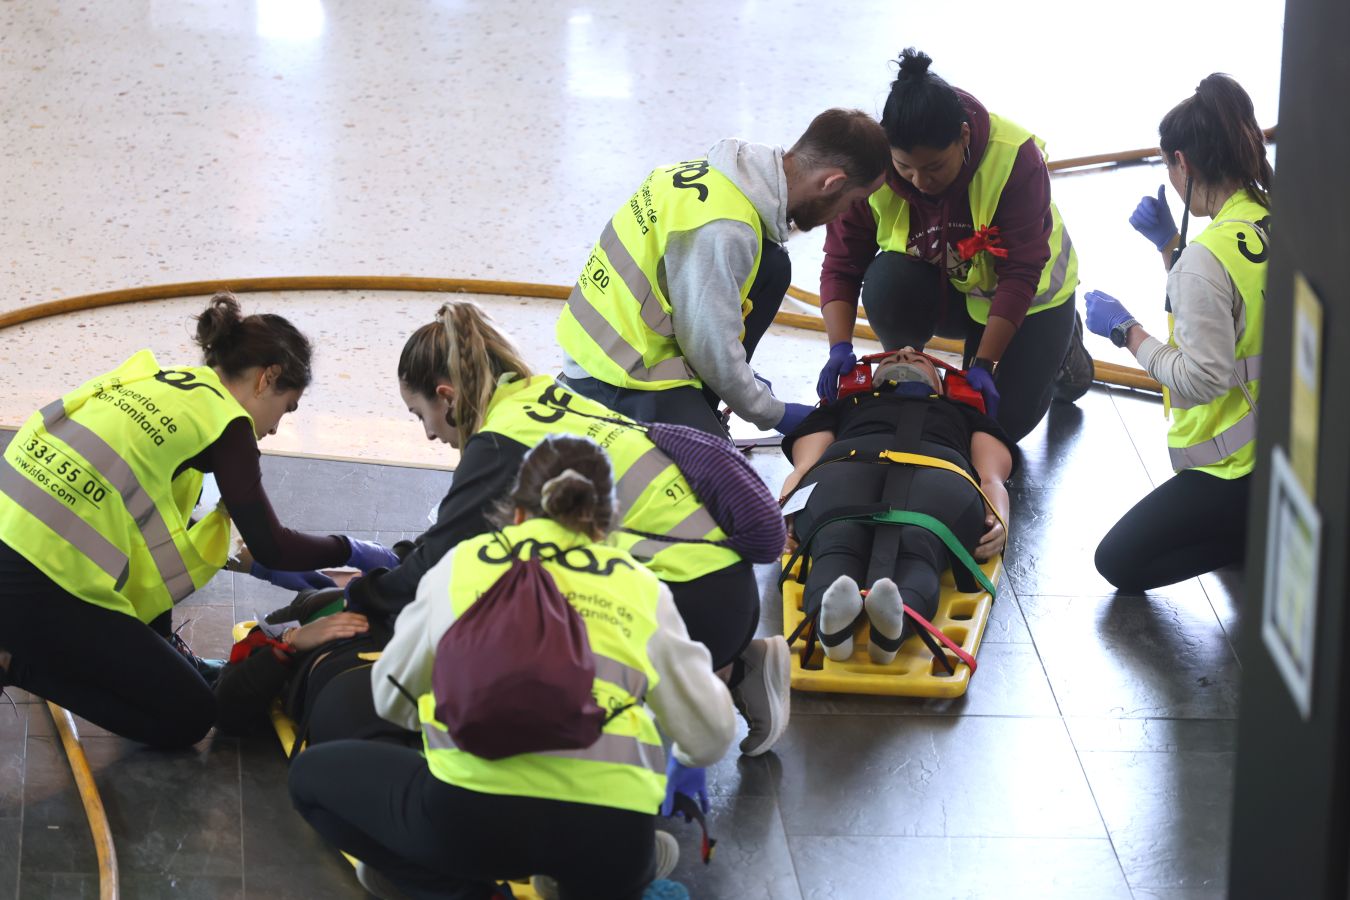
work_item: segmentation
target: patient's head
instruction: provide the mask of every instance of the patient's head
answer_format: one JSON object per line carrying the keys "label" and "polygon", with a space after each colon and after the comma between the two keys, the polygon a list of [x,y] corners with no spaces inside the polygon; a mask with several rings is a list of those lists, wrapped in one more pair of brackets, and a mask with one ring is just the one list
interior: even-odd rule
{"label": "patient's head", "polygon": [[888,382],[903,384],[907,382],[915,382],[925,384],[935,393],[942,393],[942,384],[935,366],[927,356],[908,347],[888,354],[876,364],[873,380],[874,385],[880,386]]}

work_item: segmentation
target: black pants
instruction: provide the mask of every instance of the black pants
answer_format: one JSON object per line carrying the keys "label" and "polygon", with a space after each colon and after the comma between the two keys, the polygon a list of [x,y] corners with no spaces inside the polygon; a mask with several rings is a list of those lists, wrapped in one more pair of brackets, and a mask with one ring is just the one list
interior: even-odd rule
{"label": "black pants", "polygon": [[[717,411],[722,401],[711,389],[686,386],[657,391],[633,390],[608,384],[592,377],[578,378],[559,379],[572,390],[632,419],[644,422],[663,422],[685,425],[718,435],[727,435]],[[786,250],[775,242],[764,240],[761,262],[749,294],[752,308],[744,323],[745,334],[742,340],[747,362],[751,359],[761,339],[776,316],[791,280],[791,264]]]}
{"label": "black pants", "polygon": [[[889,577],[897,584],[905,604],[931,620],[940,599],[940,577],[949,565],[949,552],[941,540],[926,529],[910,525],[871,525],[846,520],[823,525],[809,548],[811,561],[804,590],[804,608],[810,610],[818,609],[824,591],[841,575],[847,575],[867,589],[876,578]],[[935,469],[845,461],[819,465],[802,483],[818,485],[793,524],[798,538],[805,538],[820,523],[842,508],[886,501],[894,508],[931,515],[946,524],[967,550],[973,550],[984,530],[985,506],[978,490],[953,473]],[[894,440],[886,435],[838,441],[827,450],[824,459],[838,459],[856,450],[859,456],[875,456],[879,451],[893,448]],[[882,529],[899,531],[899,550],[893,566],[885,571],[873,571],[873,544]],[[919,452],[967,467],[967,462],[949,448],[922,440]],[[903,476],[892,481],[893,494],[887,497],[886,476],[894,471]],[[910,634],[911,626],[907,620],[904,635]]]}
{"label": "black pants", "polygon": [[412,897],[484,900],[492,896],[494,881],[539,874],[556,878],[563,898],[579,900],[638,900],[654,873],[654,815],[585,804],[474,792],[444,783],[433,776],[418,750],[371,742],[341,741],[308,748],[291,765],[289,783],[292,800],[299,813],[329,842],[375,868]]}
{"label": "black pants", "polygon": [[1096,550],[1095,563],[1100,574],[1120,591],[1140,592],[1167,585],[1244,561],[1251,475],[1229,480],[1198,471],[1184,470],[1144,497],[1107,533]]}
{"label": "black pants", "polygon": [[[944,279],[937,267],[896,251],[878,253],[865,274],[862,298],[868,321],[887,351],[911,346],[921,350],[934,335],[965,340],[965,365],[973,361],[985,328],[968,314],[965,295],[946,283],[944,304]],[[1013,440],[1018,442],[1035,428],[1047,412],[1053,398],[1053,383],[1072,339],[1077,297],[1072,297],[1061,305],[1026,317],[998,364],[995,383],[1000,395],[998,421]]]}
{"label": "black pants", "polygon": [[0,542],[0,647],[13,656],[3,681],[55,703],[116,735],[163,749],[188,747],[203,738],[216,720],[214,693],[193,666],[165,640],[171,623],[168,612],[148,626],[133,617],[89,603],[67,593],[21,555]]}
{"label": "black pants", "polygon": [[760,612],[759,589],[751,564],[743,561],[687,582],[666,582],[691,638],[706,645],[710,652],[715,670],[732,663],[740,657],[756,631]]}

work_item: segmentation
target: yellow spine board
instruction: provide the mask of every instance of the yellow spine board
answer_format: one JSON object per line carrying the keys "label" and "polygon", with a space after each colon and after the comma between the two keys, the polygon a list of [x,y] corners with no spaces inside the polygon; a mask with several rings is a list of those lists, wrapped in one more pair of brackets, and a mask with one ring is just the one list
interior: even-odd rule
{"label": "yellow spine board", "polygon": [[[864,615],[855,629],[854,652],[847,661],[836,662],[826,658],[818,642],[807,665],[803,667],[801,655],[805,642],[802,637],[791,645],[791,686],[797,690],[936,698],[952,698],[962,696],[969,686],[971,671],[967,665],[948,655],[955,667],[955,674],[951,676],[917,636],[910,636],[902,646],[893,662],[884,666],[872,663],[868,651],[868,623]],[[939,605],[931,623],[975,658],[992,610],[993,598],[985,591],[966,593],[957,589],[949,570],[942,575]],[[803,586],[790,576],[783,588],[784,636],[790,635],[802,621]],[[992,583],[998,587],[1003,571],[1001,555],[980,566]]]}

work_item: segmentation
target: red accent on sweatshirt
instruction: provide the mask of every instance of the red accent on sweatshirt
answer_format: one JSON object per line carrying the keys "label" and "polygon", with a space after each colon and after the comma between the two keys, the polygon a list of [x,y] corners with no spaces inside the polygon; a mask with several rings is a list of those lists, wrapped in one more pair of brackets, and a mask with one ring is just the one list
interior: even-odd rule
{"label": "red accent on sweatshirt", "polygon": [[[992,223],[972,223],[968,187],[988,145],[989,112],[973,96],[957,89],[971,128],[970,159],[951,186],[940,196],[930,197],[921,193],[892,167],[887,169],[886,184],[911,205],[908,249],[933,264],[961,259],[955,245],[974,234],[978,226],[997,226],[1006,257],[995,259],[996,286],[990,312],[1020,327],[1034,296],[1043,269],[1050,257],[1051,222],[1049,173],[1036,142],[1030,138],[1020,147]],[[875,219],[866,198],[855,203],[827,227],[820,293],[822,305],[837,301],[857,304],[865,272],[879,250]]]}

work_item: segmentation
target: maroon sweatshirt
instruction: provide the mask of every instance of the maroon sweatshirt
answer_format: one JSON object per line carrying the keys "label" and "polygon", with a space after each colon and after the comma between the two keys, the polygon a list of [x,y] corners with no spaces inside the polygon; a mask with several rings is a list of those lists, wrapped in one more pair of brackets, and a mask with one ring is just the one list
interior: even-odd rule
{"label": "maroon sweatshirt", "polygon": [[[994,261],[997,284],[989,312],[1020,327],[1034,296],[1043,268],[1049,259],[1052,224],[1049,173],[1038,147],[1030,138],[1021,146],[991,223],[972,223],[968,186],[987,148],[990,124],[988,111],[972,95],[956,90],[967,113],[971,131],[970,160],[943,194],[932,198],[920,192],[891,167],[886,172],[887,185],[911,205],[908,251],[937,266],[944,259],[959,263],[956,244],[974,233],[977,224],[999,226],[1001,245],[1009,254]],[[820,293],[822,304],[845,300],[856,306],[866,270],[879,251],[874,214],[865,198],[856,202],[827,227]]]}

